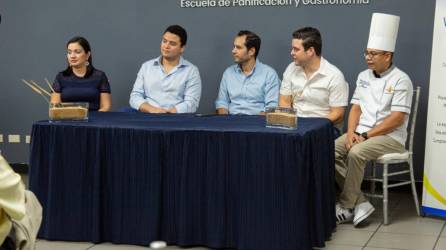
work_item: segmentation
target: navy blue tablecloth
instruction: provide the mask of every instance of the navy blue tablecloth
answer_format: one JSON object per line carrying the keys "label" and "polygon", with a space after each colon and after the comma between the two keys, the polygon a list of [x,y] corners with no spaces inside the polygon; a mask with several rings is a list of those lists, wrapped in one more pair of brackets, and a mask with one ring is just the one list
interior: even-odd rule
{"label": "navy blue tablecloth", "polygon": [[52,240],[108,242],[147,245],[154,240],[163,240],[171,244],[183,246],[197,246],[202,245],[215,248],[234,248],[242,250],[292,250],[323,246],[335,227],[334,158],[334,145],[332,125],[327,119],[309,118],[300,118],[297,131],[268,128],[264,126],[265,117],[255,116],[153,115],[137,113],[93,113],[88,122],[57,122],[39,121],[34,123],[32,130],[29,185],[43,205],[43,220],[39,237]]}

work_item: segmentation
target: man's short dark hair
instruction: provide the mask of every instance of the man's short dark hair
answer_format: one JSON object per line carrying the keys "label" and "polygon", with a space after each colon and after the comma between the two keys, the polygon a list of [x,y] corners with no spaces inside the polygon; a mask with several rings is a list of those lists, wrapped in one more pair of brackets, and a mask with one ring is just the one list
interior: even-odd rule
{"label": "man's short dark hair", "polygon": [[164,33],[168,32],[177,35],[180,39],[181,47],[185,46],[187,42],[187,34],[186,30],[182,27],[178,25],[172,25],[168,27],[167,27]]}
{"label": "man's short dark hair", "polygon": [[255,57],[256,59],[259,52],[261,43],[261,40],[259,36],[253,32],[246,30],[241,30],[237,35],[238,37],[242,36],[246,36],[245,45],[249,51],[250,48],[255,48]]}
{"label": "man's short dark hair", "polygon": [[320,32],[316,28],[310,27],[305,27],[295,31],[293,34],[293,39],[298,39],[303,40],[303,46],[305,50],[307,50],[311,47],[313,47],[317,56],[321,56],[322,50],[322,40]]}

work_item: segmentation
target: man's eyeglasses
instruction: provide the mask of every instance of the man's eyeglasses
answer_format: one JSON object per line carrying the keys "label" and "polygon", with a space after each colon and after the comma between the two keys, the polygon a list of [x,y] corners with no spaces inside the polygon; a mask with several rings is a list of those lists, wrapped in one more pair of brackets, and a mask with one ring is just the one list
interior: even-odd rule
{"label": "man's eyeglasses", "polygon": [[378,55],[383,55],[387,53],[388,52],[382,51],[381,52],[375,51],[367,51],[367,50],[363,52],[363,54],[365,58],[369,57],[373,58]]}

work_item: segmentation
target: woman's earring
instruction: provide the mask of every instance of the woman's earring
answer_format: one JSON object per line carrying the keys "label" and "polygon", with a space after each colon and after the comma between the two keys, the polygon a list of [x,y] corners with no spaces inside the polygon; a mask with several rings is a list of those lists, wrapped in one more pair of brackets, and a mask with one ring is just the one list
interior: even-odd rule
{"label": "woman's earring", "polygon": [[85,63],[85,66],[87,66],[87,68],[90,64],[87,60]]}

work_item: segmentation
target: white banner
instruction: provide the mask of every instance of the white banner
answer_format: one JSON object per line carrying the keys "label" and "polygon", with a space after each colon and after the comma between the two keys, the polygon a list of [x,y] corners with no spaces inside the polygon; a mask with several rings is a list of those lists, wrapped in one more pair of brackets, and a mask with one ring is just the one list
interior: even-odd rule
{"label": "white banner", "polygon": [[446,217],[446,79],[446,0],[437,0],[434,27],[431,68],[431,76],[429,88],[429,98],[426,137],[425,159],[423,185],[423,196],[422,209],[425,214],[431,214]]}

